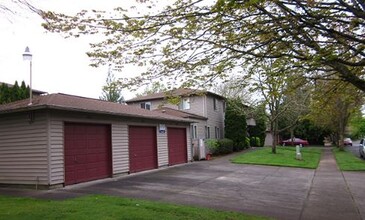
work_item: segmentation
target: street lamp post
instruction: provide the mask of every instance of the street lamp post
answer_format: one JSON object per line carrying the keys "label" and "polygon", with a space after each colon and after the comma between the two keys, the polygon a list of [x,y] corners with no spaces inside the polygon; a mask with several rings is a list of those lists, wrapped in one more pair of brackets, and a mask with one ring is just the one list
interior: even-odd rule
{"label": "street lamp post", "polygon": [[23,60],[26,61],[30,61],[30,92],[29,90],[30,95],[29,104],[27,105],[32,105],[32,53],[31,55],[28,45],[25,49],[25,52],[23,54]]}

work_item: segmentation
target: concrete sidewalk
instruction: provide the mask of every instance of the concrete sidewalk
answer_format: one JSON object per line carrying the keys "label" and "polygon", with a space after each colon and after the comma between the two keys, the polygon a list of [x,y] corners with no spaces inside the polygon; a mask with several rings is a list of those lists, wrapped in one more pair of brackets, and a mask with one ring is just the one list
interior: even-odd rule
{"label": "concrete sidewalk", "polygon": [[319,166],[316,171],[306,200],[304,204],[300,219],[322,219],[341,220],[346,219],[350,220],[362,219],[359,208],[341,171],[339,170],[331,148],[324,148]]}

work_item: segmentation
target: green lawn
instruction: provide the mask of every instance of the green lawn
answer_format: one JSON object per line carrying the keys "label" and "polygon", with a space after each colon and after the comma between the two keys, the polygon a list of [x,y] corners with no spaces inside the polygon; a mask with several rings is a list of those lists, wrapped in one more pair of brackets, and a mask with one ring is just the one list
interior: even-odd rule
{"label": "green lawn", "polygon": [[365,161],[357,157],[353,154],[351,152],[345,151],[339,151],[339,149],[334,149],[335,159],[336,157],[337,164],[340,170],[345,171],[364,171],[365,169]]}
{"label": "green lawn", "polygon": [[277,146],[277,153],[273,154],[270,147],[266,147],[253,151],[241,154],[231,160],[233,163],[244,164],[252,164],[263,165],[280,166],[293,167],[308,168],[312,168],[314,169],[318,167],[319,162],[321,154],[322,148],[318,147],[305,147],[301,148],[302,156],[302,160],[296,160],[296,147],[287,147]]}
{"label": "green lawn", "polygon": [[107,196],[99,195],[88,196],[60,201],[41,200],[37,199],[4,196],[0,196],[0,219],[86,219],[200,219],[269,219],[265,218],[233,212],[216,211],[212,209],[202,208],[198,208],[187,206],[167,204],[158,202]]}

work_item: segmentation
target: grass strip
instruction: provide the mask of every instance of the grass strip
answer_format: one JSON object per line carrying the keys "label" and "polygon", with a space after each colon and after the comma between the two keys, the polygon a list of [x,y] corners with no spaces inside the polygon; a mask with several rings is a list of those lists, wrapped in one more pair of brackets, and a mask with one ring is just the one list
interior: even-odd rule
{"label": "grass strip", "polygon": [[60,201],[35,199],[30,198],[1,196],[0,194],[0,219],[75,219],[79,220],[86,219],[157,219],[214,219],[248,219],[252,220],[267,219],[267,218],[239,213],[235,212],[221,211],[205,208],[199,208],[188,206],[169,204],[158,202],[101,195],[93,195]]}
{"label": "grass strip", "polygon": [[346,151],[341,151],[337,148],[335,149],[333,149],[333,150],[337,163],[338,166],[341,171],[365,171],[365,161],[357,157],[352,153],[345,150]]}
{"label": "grass strip", "polygon": [[290,167],[307,168],[316,169],[318,166],[320,160],[322,149],[321,147],[305,147],[301,148],[302,160],[296,160],[296,147],[286,147],[278,146],[276,155],[272,153],[272,149],[269,147],[264,147],[264,148],[248,152],[241,154],[235,157],[231,161],[232,163],[243,164],[252,164],[261,165],[278,166]]}

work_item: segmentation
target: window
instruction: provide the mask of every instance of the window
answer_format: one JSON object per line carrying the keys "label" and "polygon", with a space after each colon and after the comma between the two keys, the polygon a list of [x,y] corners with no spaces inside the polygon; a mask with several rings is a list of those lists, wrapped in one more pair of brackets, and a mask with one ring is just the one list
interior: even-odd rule
{"label": "window", "polygon": [[144,109],[151,110],[151,102],[144,102],[140,104],[141,108]]}
{"label": "window", "polygon": [[216,139],[220,139],[220,129],[217,127],[215,127],[215,137]]}
{"label": "window", "polygon": [[210,127],[206,126],[205,127],[205,137],[206,139],[210,139]]}
{"label": "window", "polygon": [[224,101],[222,102],[223,106],[223,112],[227,111],[226,110],[226,102]]}
{"label": "window", "polygon": [[217,110],[217,99],[215,97],[213,100],[214,110]]}
{"label": "window", "polygon": [[191,137],[192,139],[196,139],[197,137],[197,126],[195,125],[191,125]]}
{"label": "window", "polygon": [[190,109],[190,98],[182,98],[182,99],[179,105],[179,109],[182,110],[186,110]]}

